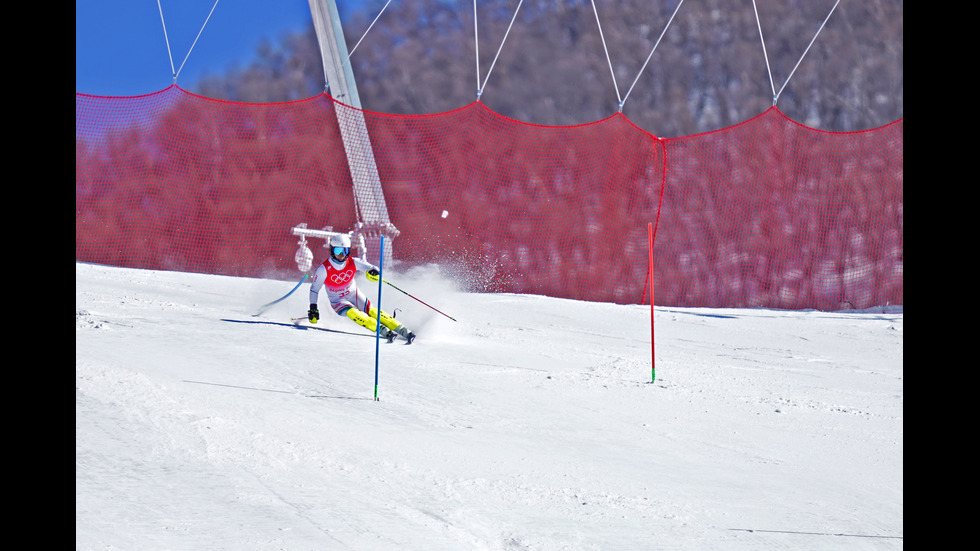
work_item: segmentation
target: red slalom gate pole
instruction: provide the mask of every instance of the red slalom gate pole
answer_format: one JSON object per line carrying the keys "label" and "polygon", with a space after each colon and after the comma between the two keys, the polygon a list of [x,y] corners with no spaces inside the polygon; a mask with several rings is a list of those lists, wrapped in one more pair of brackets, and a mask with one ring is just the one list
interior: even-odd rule
{"label": "red slalom gate pole", "polygon": [[648,252],[650,296],[651,322],[651,382],[655,381],[655,357],[654,334],[654,290],[653,267],[653,234],[652,223],[648,223]]}

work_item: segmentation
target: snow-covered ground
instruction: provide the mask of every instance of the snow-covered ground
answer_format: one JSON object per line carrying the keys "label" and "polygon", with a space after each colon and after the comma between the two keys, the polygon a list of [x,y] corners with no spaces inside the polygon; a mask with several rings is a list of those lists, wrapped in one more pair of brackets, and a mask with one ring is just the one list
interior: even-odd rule
{"label": "snow-covered ground", "polygon": [[[125,269],[76,263],[76,550],[578,550],[903,549],[903,309],[842,313],[656,308],[656,380],[651,380],[650,308],[519,295],[462,293],[433,269],[385,274],[386,280],[457,319],[453,322],[393,288],[382,287],[382,306],[420,335],[414,345],[377,343],[373,334],[329,312],[316,326],[290,320],[307,312],[308,285],[257,317],[259,306],[287,294],[295,282]],[[372,299],[378,287],[361,279]]]}

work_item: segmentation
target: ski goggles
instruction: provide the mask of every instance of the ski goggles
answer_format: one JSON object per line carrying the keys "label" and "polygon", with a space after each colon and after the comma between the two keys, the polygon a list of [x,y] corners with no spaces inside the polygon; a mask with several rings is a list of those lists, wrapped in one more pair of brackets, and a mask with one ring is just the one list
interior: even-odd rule
{"label": "ski goggles", "polygon": [[338,256],[342,254],[345,255],[349,255],[349,247],[332,247],[332,254],[336,256]]}

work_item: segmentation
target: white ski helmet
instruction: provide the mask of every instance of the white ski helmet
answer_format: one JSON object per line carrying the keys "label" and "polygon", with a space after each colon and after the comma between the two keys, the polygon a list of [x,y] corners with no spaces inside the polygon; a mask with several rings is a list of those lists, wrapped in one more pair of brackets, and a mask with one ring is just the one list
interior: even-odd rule
{"label": "white ski helmet", "polygon": [[333,234],[329,239],[329,245],[332,247],[336,246],[339,247],[351,247],[351,242],[350,237],[346,234]]}
{"label": "white ski helmet", "polygon": [[345,234],[335,234],[330,237],[328,242],[331,256],[336,257],[335,252],[337,248],[343,248],[345,259],[350,253],[351,241],[349,236]]}

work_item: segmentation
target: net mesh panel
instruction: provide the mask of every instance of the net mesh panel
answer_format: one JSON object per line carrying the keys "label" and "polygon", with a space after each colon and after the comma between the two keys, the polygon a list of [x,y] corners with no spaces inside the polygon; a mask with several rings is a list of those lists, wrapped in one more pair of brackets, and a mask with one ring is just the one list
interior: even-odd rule
{"label": "net mesh panel", "polygon": [[903,121],[899,121],[872,131],[849,133],[820,132],[797,124],[773,108],[758,117],[719,132],[669,140],[666,146],[668,160],[666,192],[654,252],[657,303],[681,306],[841,309],[903,304]]}
{"label": "net mesh panel", "polygon": [[[286,104],[245,104],[212,100],[172,87],[151,95],[119,98],[76,94],[76,261],[129,267],[296,280],[301,275],[294,260],[298,239],[290,230],[300,223],[347,232],[359,221],[352,177],[336,117],[364,116],[390,220],[400,233],[391,243],[396,269],[433,262],[468,290],[535,294],[594,301],[636,303],[648,298],[647,226],[655,227],[654,264],[656,305],[837,309],[902,303],[903,122],[860,133],[826,133],[800,126],[773,109],[745,123],[713,133],[660,141],[619,114],[591,124],[558,128],[532,125],[504,118],[478,103],[437,115],[400,116],[358,111],[325,95]],[[326,251],[310,241],[318,264]]]}
{"label": "net mesh panel", "polygon": [[547,127],[524,124],[496,115],[478,102],[459,110],[436,116],[414,117],[371,116],[369,126],[381,176],[391,219],[401,232],[394,244],[394,258],[411,263],[440,263],[468,288],[481,291],[529,293],[588,300],[638,302],[647,271],[645,221],[654,219],[663,184],[661,144],[619,115],[591,124],[568,127]]}
{"label": "net mesh panel", "polygon": [[76,95],[76,260],[128,267],[247,276],[275,276],[287,270],[294,253],[296,238],[289,234],[290,226],[304,221],[327,220],[339,227],[350,227],[355,221],[351,182],[333,111],[333,102],[324,96],[287,104],[244,104],[216,101],[190,94],[174,87],[146,96],[115,98]]}

